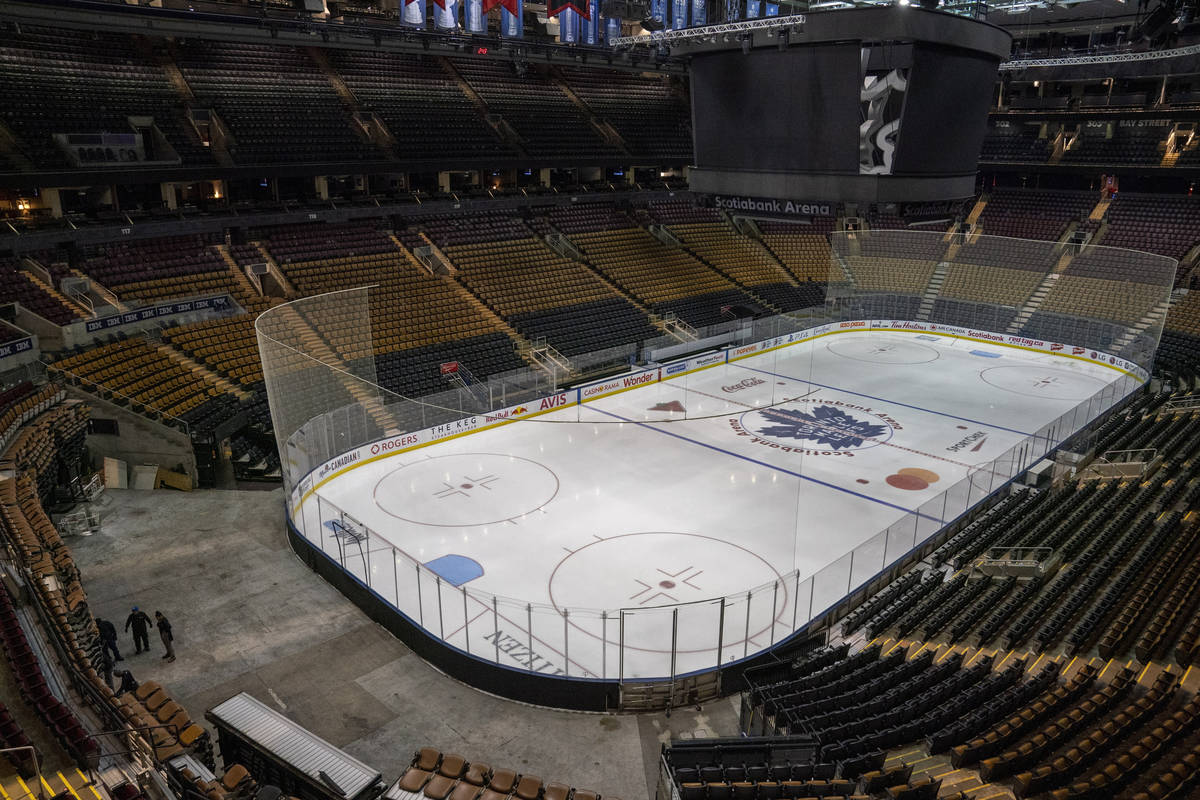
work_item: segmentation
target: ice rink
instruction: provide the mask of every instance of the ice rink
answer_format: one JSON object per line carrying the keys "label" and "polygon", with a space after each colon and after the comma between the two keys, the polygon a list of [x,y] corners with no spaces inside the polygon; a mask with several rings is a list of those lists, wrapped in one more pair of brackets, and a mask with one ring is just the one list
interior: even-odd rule
{"label": "ice rink", "polygon": [[[662,677],[671,671],[673,637],[675,675],[739,659],[779,640],[856,586],[1009,479],[1013,447],[1024,447],[1023,464],[1050,448],[1033,433],[1106,389],[1105,407],[1119,399],[1110,388],[1124,373],[1093,362],[943,336],[862,332],[816,339],[358,465],[318,486],[297,513],[303,533],[384,599],[452,645],[513,667],[581,677]],[[371,532],[365,543],[337,533],[344,513]]]}

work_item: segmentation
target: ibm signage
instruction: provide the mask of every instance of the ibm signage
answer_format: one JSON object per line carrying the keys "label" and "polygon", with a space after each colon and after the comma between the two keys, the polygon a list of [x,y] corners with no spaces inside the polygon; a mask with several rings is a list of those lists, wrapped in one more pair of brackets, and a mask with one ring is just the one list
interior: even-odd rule
{"label": "ibm signage", "polygon": [[149,306],[118,314],[85,321],[85,329],[88,333],[115,328],[152,319],[199,311],[223,312],[234,310],[233,300],[227,295]]}
{"label": "ibm signage", "polygon": [[31,336],[25,338],[7,342],[0,345],[0,359],[6,358],[33,350],[33,340]]}

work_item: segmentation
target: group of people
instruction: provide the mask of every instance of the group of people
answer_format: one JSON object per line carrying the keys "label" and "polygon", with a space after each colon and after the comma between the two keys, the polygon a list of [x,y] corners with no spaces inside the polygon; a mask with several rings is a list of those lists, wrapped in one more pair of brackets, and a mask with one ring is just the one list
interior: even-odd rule
{"label": "group of people", "polygon": [[[150,651],[149,632],[151,626],[156,627],[165,650],[162,659],[170,663],[176,660],[173,645],[173,635],[171,623],[161,611],[154,611],[154,620],[135,605],[126,620],[124,629],[126,633],[132,631],[136,654]],[[96,622],[102,646],[103,669],[106,682],[120,694],[137,689],[138,683],[127,669],[114,672],[114,665],[124,660],[118,646],[118,634],[113,622],[97,617]],[[119,690],[113,685],[114,677],[121,681]]]}

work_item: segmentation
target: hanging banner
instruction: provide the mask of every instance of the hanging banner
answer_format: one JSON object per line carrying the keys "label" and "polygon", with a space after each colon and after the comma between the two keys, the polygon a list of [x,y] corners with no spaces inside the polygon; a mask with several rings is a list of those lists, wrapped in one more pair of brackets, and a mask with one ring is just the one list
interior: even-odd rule
{"label": "hanging banner", "polygon": [[616,39],[622,35],[621,26],[621,17],[609,17],[604,20],[604,35],[605,39],[604,44],[609,45]]}
{"label": "hanging banner", "polygon": [[573,8],[565,8],[557,15],[559,22],[559,41],[563,43],[577,43],[579,39],[579,28],[580,24],[579,15]]}
{"label": "hanging banner", "polygon": [[599,0],[591,0],[588,4],[589,12],[588,17],[581,20],[580,24],[581,30],[580,37],[582,44],[595,45],[599,44],[601,20],[600,21]]}
{"label": "hanging banner", "polygon": [[487,22],[486,15],[483,8],[483,0],[465,0],[465,21],[466,29],[469,33],[482,34],[487,33]]}
{"label": "hanging banner", "polygon": [[672,0],[671,4],[672,8],[671,28],[675,30],[679,30],[688,27],[688,14],[689,0]]}
{"label": "hanging banner", "polygon": [[433,0],[435,5],[434,12],[435,27],[440,30],[453,30],[458,28],[458,0]]}
{"label": "hanging banner", "polygon": [[692,0],[691,7],[691,25],[695,27],[702,26],[707,24],[706,7],[706,0]]}
{"label": "hanging banner", "polygon": [[766,12],[765,17],[775,17],[779,16],[779,5],[772,3],[765,3]]}
{"label": "hanging banner", "polygon": [[523,38],[523,21],[521,12],[523,5],[522,0],[516,0],[517,13],[510,12],[507,7],[503,8],[501,12],[501,35],[508,38]]}
{"label": "hanging banner", "polygon": [[498,6],[502,7],[501,14],[501,24],[500,28],[501,36],[512,38],[521,38],[523,34],[523,22],[522,18],[523,8],[522,0],[483,0],[482,11],[485,16],[492,9]]}
{"label": "hanging banner", "polygon": [[578,18],[589,18],[591,15],[590,6],[587,0],[548,0],[547,4],[547,17],[554,17],[559,15],[566,10],[570,10],[574,12]]}
{"label": "hanging banner", "polygon": [[761,13],[761,0],[747,0],[746,7],[746,18],[749,19],[758,18]]}
{"label": "hanging banner", "polygon": [[406,0],[402,12],[402,23],[408,26],[424,29],[426,20],[426,5],[425,0]]}
{"label": "hanging banner", "polygon": [[668,21],[668,0],[651,0],[649,7],[651,17],[661,23],[665,27]]}

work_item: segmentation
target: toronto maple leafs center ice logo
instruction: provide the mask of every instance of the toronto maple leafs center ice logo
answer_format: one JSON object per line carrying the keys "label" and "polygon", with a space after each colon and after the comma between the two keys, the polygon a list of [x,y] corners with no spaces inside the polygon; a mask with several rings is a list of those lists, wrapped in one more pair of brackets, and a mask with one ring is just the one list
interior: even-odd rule
{"label": "toronto maple leafs center ice logo", "polygon": [[758,432],[761,436],[777,438],[813,441],[836,450],[859,447],[867,440],[881,436],[888,431],[886,426],[855,418],[841,409],[824,405],[813,408],[810,414],[800,410],[784,409],[767,409],[762,412],[762,416],[774,423],[760,428]]}

